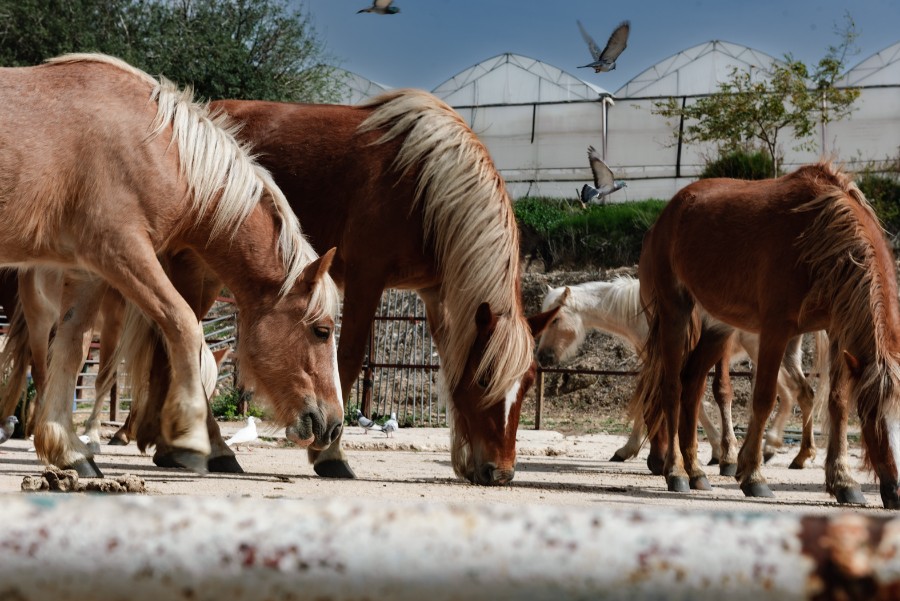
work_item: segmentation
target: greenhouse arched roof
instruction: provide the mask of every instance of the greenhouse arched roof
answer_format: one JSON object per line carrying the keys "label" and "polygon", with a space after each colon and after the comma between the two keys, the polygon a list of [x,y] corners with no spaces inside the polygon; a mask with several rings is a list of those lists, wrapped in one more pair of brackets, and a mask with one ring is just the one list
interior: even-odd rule
{"label": "greenhouse arched roof", "polygon": [[342,78],[345,87],[343,95],[339,98],[339,103],[344,104],[356,104],[382,93],[390,89],[389,87],[370,80],[358,74],[339,68],[335,68],[335,72],[336,76]]}
{"label": "greenhouse arched roof", "polygon": [[878,85],[888,85],[900,83],[900,41],[864,60],[849,71],[841,81],[841,85],[855,86]]}
{"label": "greenhouse arched roof", "polygon": [[781,62],[766,53],[745,46],[717,40],[713,40],[684,50],[661,61],[637,75],[616,92],[616,96],[621,98],[683,96],[708,94],[717,91],[719,83],[726,80],[730,77],[732,66],[742,70],[755,69],[768,70],[771,64]]}
{"label": "greenhouse arched roof", "polygon": [[437,86],[432,92],[452,106],[470,106],[568,101],[579,100],[596,100],[599,96],[610,94],[605,89],[582,80],[550,64],[517,54],[505,53],[483,61],[464,70]]}

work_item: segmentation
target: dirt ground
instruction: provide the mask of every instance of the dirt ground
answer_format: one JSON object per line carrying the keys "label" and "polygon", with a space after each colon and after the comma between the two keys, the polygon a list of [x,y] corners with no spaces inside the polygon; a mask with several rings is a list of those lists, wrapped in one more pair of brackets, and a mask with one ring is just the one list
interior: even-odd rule
{"label": "dirt ground", "polygon": [[[434,501],[485,504],[577,506],[592,507],[666,507],[693,511],[788,512],[823,513],[843,510],[824,492],[823,449],[814,466],[800,471],[787,469],[797,445],[779,454],[763,469],[777,498],[771,499],[745,499],[733,478],[719,476],[716,466],[706,468],[714,489],[708,492],[668,493],[663,478],[650,475],[645,465],[646,448],[636,460],[620,464],[608,461],[625,436],[610,434],[564,435],[558,432],[520,429],[518,469],[513,485],[496,488],[475,487],[454,477],[450,463],[447,429],[401,428],[391,439],[376,433],[365,434],[356,426],[349,427],[343,440],[358,480],[349,481],[318,478],[307,462],[306,451],[293,447],[263,422],[260,431],[266,439],[238,451],[237,456],[246,473],[238,475],[211,474],[200,478],[183,470],[157,468],[132,445],[125,447],[104,447],[96,462],[108,479],[130,474],[144,479],[148,495],[192,495],[226,497],[313,499],[338,498],[356,499],[363,498],[386,502]],[[0,494],[34,494],[20,492],[23,477],[37,475],[43,470],[28,440],[10,440],[0,448]],[[870,505],[856,510],[868,513],[883,513],[877,487],[869,474],[856,473]],[[226,435],[239,429],[241,422],[226,422],[221,425]],[[851,463],[859,464],[859,449],[852,449]],[[701,458],[709,458],[709,446],[701,443]]]}

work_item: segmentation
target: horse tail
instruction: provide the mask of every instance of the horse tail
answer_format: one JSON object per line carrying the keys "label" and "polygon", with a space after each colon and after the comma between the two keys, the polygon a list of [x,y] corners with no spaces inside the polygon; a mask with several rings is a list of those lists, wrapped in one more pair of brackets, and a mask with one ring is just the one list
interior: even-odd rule
{"label": "horse tail", "polygon": [[27,373],[32,357],[29,342],[28,326],[20,303],[16,303],[11,315],[5,345],[0,354],[0,380],[2,384],[0,388],[0,416],[12,415],[15,411],[17,405],[27,387]]}
{"label": "horse tail", "polygon": [[664,424],[664,412],[662,395],[663,353],[660,328],[661,324],[656,312],[646,308],[649,324],[648,334],[645,342],[639,350],[640,365],[638,374],[636,378],[635,389],[628,406],[628,416],[630,420],[641,420],[647,425],[647,435],[652,438]]}

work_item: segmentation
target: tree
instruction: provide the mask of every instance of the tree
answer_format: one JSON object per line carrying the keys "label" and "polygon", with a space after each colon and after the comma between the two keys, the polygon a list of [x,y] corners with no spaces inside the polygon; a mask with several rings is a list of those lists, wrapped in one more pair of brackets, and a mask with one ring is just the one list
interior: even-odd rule
{"label": "tree", "polygon": [[[797,149],[811,149],[815,147],[813,136],[817,122],[823,124],[846,117],[852,110],[852,105],[859,95],[859,89],[837,88],[835,84],[842,72],[857,35],[854,22],[847,14],[845,28],[839,32],[842,38],[840,45],[829,47],[826,54],[811,71],[807,65],[788,54],[783,62],[772,65],[769,71],[743,71],[733,67],[729,78],[719,84],[717,92],[688,104],[673,98],[654,103],[653,113],[676,119],[688,124],[680,135],[685,142],[716,142],[721,153],[747,149],[759,144],[768,152],[772,160],[773,176],[778,174],[781,156],[779,136],[788,127],[799,142]],[[814,89],[809,86],[811,79],[816,84]]]}
{"label": "tree", "polygon": [[68,52],[102,52],[117,56],[154,75],[160,74],[182,85],[191,85],[198,97],[207,99],[234,98],[319,102],[337,100],[344,84],[337,76],[307,14],[289,11],[282,0],[0,0],[0,64],[11,66],[38,64],[47,58]]}

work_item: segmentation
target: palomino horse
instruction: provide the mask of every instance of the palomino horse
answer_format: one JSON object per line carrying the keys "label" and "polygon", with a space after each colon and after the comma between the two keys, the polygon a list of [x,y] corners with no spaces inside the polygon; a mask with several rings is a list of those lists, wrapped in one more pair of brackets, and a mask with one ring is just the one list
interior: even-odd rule
{"label": "palomino horse", "polygon": [[[669,490],[682,491],[705,480],[696,457],[696,415],[700,382],[728,339],[731,326],[759,333],[760,346],[748,433],[739,454],[737,477],[746,496],[772,496],[761,472],[761,446],[765,422],[774,405],[779,364],[789,340],[805,332],[826,329],[831,345],[830,387],[828,408],[832,430],[826,459],[826,489],[842,503],[866,502],[848,467],[846,433],[850,396],[860,418],[865,459],[878,476],[884,507],[899,508],[897,464],[900,457],[900,317],[894,259],[875,214],[851,178],[828,163],[818,163],[776,179],[757,181],[711,179],[698,181],[677,192],[645,237],[639,267],[641,293],[650,317],[650,331],[634,400],[647,408],[648,423],[655,432],[664,426],[669,444],[664,468]],[[698,306],[729,326],[699,331],[694,308]]]}
{"label": "palomino horse", "polygon": [[[518,229],[505,184],[483,144],[452,108],[426,92],[397,89],[358,106],[310,105],[246,101],[213,102],[211,108],[223,110],[243,124],[238,136],[252,146],[260,162],[272,172],[317,250],[339,247],[330,273],[345,292],[338,355],[341,385],[347,393],[360,373],[370,330],[382,291],[387,288],[415,289],[426,303],[427,319],[441,358],[440,382],[452,412],[452,462],[456,474],[478,484],[507,484],[514,476],[517,417],[533,365],[534,338],[521,303]],[[353,477],[338,443],[326,451],[309,453],[318,474]],[[537,316],[533,326],[538,329],[547,316]]]}
{"label": "palomino horse", "polygon": [[207,406],[200,379],[200,334],[195,313],[173,285],[159,259],[184,251],[194,252],[232,290],[239,306],[244,374],[273,405],[278,420],[295,427],[306,444],[325,449],[341,432],[343,409],[335,374],[333,326],[339,293],[327,273],[331,255],[319,259],[303,237],[298,222],[268,172],[255,163],[235,139],[227,118],[212,118],[207,110],[166,80],[159,81],[117,59],[100,55],[67,55],[37,67],[0,69],[0,174],[0,264],[18,267],[47,263],[68,271],[61,307],[62,316],[53,342],[44,403],[40,403],[34,442],[42,460],[90,476],[100,475],[89,450],[73,434],[71,407],[76,372],[81,366],[81,339],[93,320],[107,285],[112,285],[162,332],[173,379],[165,397],[161,431],[183,465],[205,473],[210,444],[205,422]]}
{"label": "palomino horse", "polygon": [[[641,304],[639,280],[626,276],[619,276],[611,281],[590,282],[548,289],[542,304],[543,312],[559,306],[559,312],[542,334],[538,346],[538,360],[545,367],[573,358],[591,328],[618,336],[631,345],[639,356],[648,336],[648,323]],[[802,370],[801,337],[790,339],[779,371],[777,387],[780,401],[772,427],[766,435],[765,457],[767,461],[783,443],[784,427],[796,400],[802,411],[803,432],[800,450],[789,467],[801,470],[816,454],[813,425],[815,395]],[[731,408],[733,393],[728,372],[731,363],[748,356],[754,364],[758,356],[759,340],[756,334],[736,329],[721,360],[717,362],[712,391],[718,407],[723,428],[721,436],[701,402],[699,418],[712,448],[711,465],[720,464],[720,474],[732,476],[736,473],[737,444],[732,425]],[[637,455],[645,437],[643,414],[637,414],[629,440],[612,457],[611,461],[625,461]],[[826,342],[819,339],[820,330],[817,334],[817,366],[822,367],[827,356]],[[648,459],[661,469],[662,457]]]}

